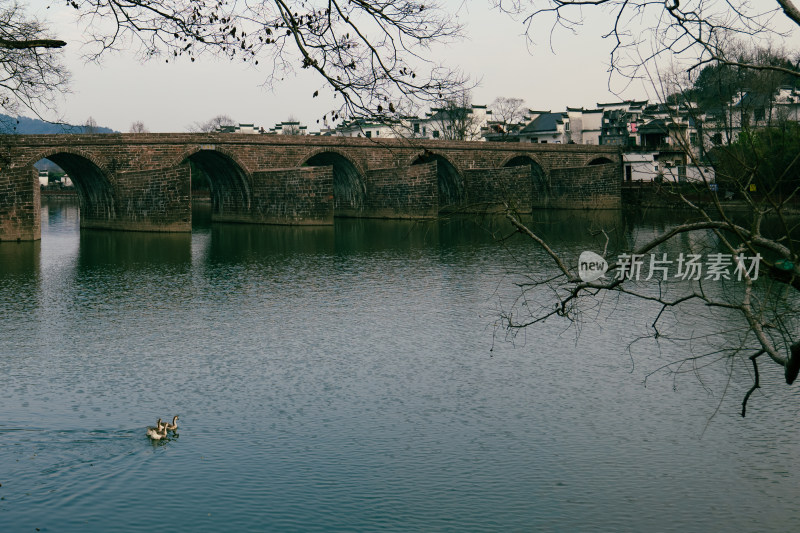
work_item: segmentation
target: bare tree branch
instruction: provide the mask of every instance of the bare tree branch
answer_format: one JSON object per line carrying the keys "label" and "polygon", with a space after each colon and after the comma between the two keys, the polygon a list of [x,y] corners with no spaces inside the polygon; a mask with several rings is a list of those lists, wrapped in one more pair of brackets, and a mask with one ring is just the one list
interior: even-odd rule
{"label": "bare tree branch", "polygon": [[[712,61],[773,71],[800,77],[796,69],[787,69],[778,65],[756,65],[738,61],[725,55],[726,44],[736,37],[767,40],[782,37],[776,27],[776,17],[780,12],[791,25],[800,26],[800,12],[791,0],[775,0],[774,8],[770,9],[744,0],[682,2],[678,0],[653,1],[640,0],[494,0],[495,7],[505,13],[522,17],[530,44],[538,32],[538,22],[550,24],[551,32],[560,27],[576,33],[589,12],[610,13],[613,19],[604,37],[612,41],[610,56],[611,72],[633,79],[640,77],[643,66],[663,56],[688,59],[690,71]],[[644,46],[649,44],[653,45],[649,53]]]}
{"label": "bare tree branch", "polygon": [[[428,48],[435,43],[447,42],[460,37],[461,28],[452,15],[436,2],[337,0],[296,1],[276,0],[244,3],[204,2],[200,0],[81,0],[74,3],[95,46],[90,58],[98,59],[105,51],[137,44],[143,58],[161,57],[170,62],[184,56],[192,61],[205,53],[256,64],[265,60],[273,65],[267,84],[299,69],[316,70],[321,80],[344,102],[329,115],[333,120],[349,116],[392,115],[390,108],[399,109],[404,101],[433,102],[451,97],[462,89],[466,80],[458,73],[436,64],[427,57]],[[309,99],[318,94],[318,89],[309,91]]]}
{"label": "bare tree branch", "polygon": [[36,19],[28,17],[20,6],[14,2],[0,1],[0,107],[8,114],[15,116],[24,109],[41,118],[44,111],[53,111],[55,106],[55,96],[67,90],[68,74],[53,50],[63,47],[66,43],[52,38],[47,32],[43,24]]}
{"label": "bare tree branch", "polygon": [[64,41],[51,39],[40,39],[21,41],[17,41],[0,38],[0,48],[11,49],[51,48],[60,48],[68,44]]}

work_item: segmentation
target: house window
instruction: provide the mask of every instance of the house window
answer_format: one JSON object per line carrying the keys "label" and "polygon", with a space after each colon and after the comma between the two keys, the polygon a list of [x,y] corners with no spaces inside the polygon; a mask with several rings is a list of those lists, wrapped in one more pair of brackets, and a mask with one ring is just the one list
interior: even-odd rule
{"label": "house window", "polygon": [[432,134],[433,138],[439,138],[439,131],[437,130],[433,130]]}
{"label": "house window", "polygon": [[631,165],[626,165],[625,168],[625,177],[628,182],[632,181],[632,169]]}
{"label": "house window", "polygon": [[415,134],[419,134],[420,130],[420,126],[419,123],[415,123],[413,126],[413,130]]}
{"label": "house window", "polygon": [[377,130],[376,129],[375,134],[376,137],[379,136],[380,132],[381,131]]}
{"label": "house window", "polygon": [[754,111],[754,117],[755,121],[763,121],[765,118],[765,109],[763,108],[756,108]]}
{"label": "house window", "polygon": [[567,122],[565,124],[565,131],[570,131],[570,124],[571,123]]}
{"label": "house window", "polygon": [[372,135],[371,134],[372,132],[371,131],[367,131],[366,130],[365,135],[367,138],[371,138]]}
{"label": "house window", "polygon": [[712,137],[712,143],[716,145],[718,145],[722,144],[722,137],[721,133],[714,133]]}
{"label": "house window", "polygon": [[424,125],[422,129],[422,134],[425,135],[427,134],[426,129],[427,129]]}

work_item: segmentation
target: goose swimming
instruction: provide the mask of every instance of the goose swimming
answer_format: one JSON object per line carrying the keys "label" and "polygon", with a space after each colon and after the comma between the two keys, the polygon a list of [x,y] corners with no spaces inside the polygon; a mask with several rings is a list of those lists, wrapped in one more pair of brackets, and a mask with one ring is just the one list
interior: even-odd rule
{"label": "goose swimming", "polygon": [[177,427],[177,421],[179,417],[180,416],[176,415],[173,418],[172,423],[166,423],[164,424],[167,430],[172,431],[176,431]]}
{"label": "goose swimming", "polygon": [[160,432],[162,429],[166,424],[167,423],[163,423],[161,418],[158,418],[156,427],[147,427],[147,432],[150,433],[151,431],[156,432]]}
{"label": "goose swimming", "polygon": [[156,428],[148,428],[146,435],[152,440],[160,440],[167,437],[167,431],[166,424],[162,424],[164,425],[160,425],[160,429],[156,431]]}

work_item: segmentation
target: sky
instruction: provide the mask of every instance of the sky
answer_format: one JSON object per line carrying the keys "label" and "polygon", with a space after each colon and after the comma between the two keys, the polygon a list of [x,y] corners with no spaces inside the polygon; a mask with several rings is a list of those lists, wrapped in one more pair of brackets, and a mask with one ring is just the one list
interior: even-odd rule
{"label": "sky", "polygon": [[[90,116],[99,124],[126,133],[133,122],[140,121],[152,132],[186,132],[191,125],[224,113],[239,122],[268,128],[291,117],[301,121],[311,131],[319,130],[318,120],[337,105],[329,93],[321,89],[319,98],[310,98],[313,91],[323,88],[319,78],[305,70],[276,83],[270,88],[263,86],[268,73],[241,62],[202,56],[192,63],[187,60],[165,63],[163,58],[141,63],[132,52],[107,54],[100,64],[85,61],[82,28],[75,18],[75,10],[53,0],[29,0],[28,12],[49,22],[55,36],[68,42],[64,50],[64,61],[71,73],[70,91],[58,105],[58,111],[65,123],[84,124]],[[608,17],[594,10],[577,35],[563,29],[551,35],[549,24],[539,24],[533,35],[535,46],[531,49],[525,40],[523,23],[492,8],[489,1],[443,1],[457,11],[467,37],[462,41],[434,48],[431,57],[452,67],[460,68],[478,84],[472,91],[472,103],[488,105],[497,97],[521,97],[529,108],[547,111],[564,111],[567,106],[593,108],[597,103],[633,99],[657,100],[653,87],[643,82],[628,83],[617,77],[609,78],[609,55],[613,43],[601,36],[608,27]],[[800,51],[800,31],[790,36],[789,45]],[[771,0],[754,0],[769,5]]]}

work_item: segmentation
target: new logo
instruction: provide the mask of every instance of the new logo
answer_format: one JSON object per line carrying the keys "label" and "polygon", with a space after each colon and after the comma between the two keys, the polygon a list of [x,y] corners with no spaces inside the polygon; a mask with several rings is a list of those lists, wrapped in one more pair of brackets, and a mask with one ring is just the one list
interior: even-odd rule
{"label": "new logo", "polygon": [[585,282],[592,282],[602,277],[608,269],[608,263],[603,257],[591,251],[583,251],[579,258],[578,273],[581,280]]}

